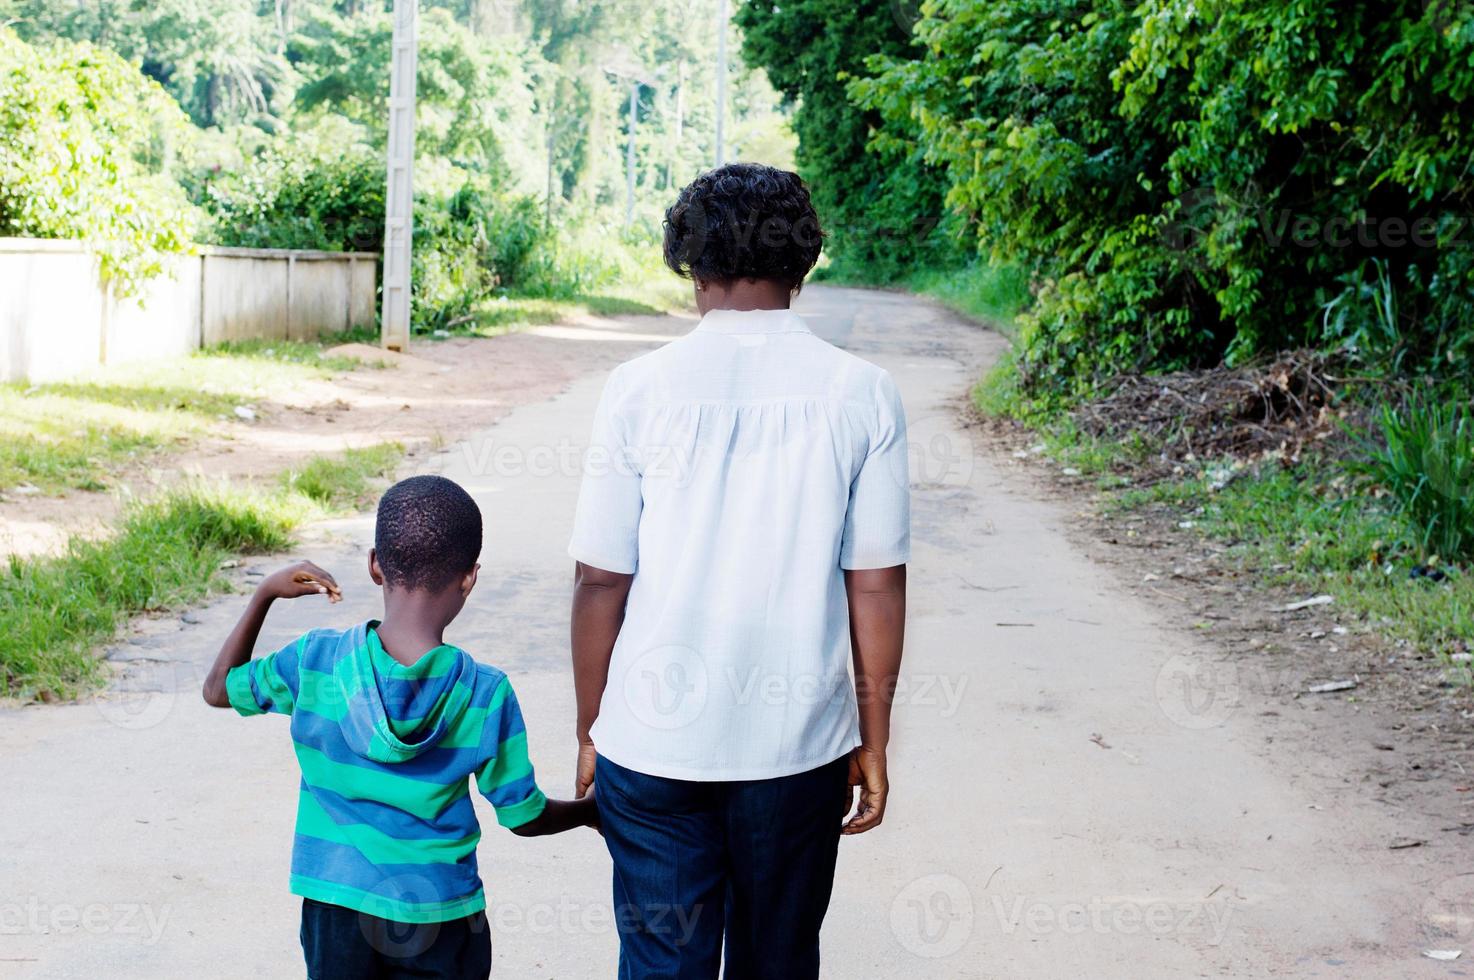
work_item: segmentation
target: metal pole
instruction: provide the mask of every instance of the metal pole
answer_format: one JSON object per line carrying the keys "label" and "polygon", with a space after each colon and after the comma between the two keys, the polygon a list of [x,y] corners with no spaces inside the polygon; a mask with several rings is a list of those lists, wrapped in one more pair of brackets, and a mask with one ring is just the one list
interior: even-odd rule
{"label": "metal pole", "polygon": [[413,186],[417,43],[417,0],[394,0],[393,11],[392,57],[389,105],[383,296],[381,320],[382,346],[394,350],[407,350],[410,340]]}
{"label": "metal pole", "polygon": [[720,0],[717,72],[715,164],[719,167],[725,162],[725,126],[728,74],[728,40],[730,13],[730,0]]}
{"label": "metal pole", "polygon": [[546,147],[546,189],[545,212],[544,218],[545,228],[550,228],[553,217],[555,133],[557,120],[556,111],[550,112],[547,124]]}
{"label": "metal pole", "polygon": [[631,81],[630,91],[627,152],[626,156],[627,184],[627,199],[624,226],[627,231],[631,227],[634,219],[636,176],[635,172],[636,160],[636,130],[638,118],[638,101],[640,86],[639,81]]}

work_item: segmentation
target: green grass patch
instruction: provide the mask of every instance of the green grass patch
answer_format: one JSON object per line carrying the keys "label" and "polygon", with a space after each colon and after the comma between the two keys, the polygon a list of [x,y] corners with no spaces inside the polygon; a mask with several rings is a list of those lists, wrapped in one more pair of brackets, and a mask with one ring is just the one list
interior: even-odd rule
{"label": "green grass patch", "polygon": [[392,475],[403,456],[404,447],[397,443],[386,443],[363,448],[350,449],[337,456],[316,456],[301,466],[282,474],[281,483],[285,490],[300,494],[326,507],[337,509],[364,503],[368,500],[377,482]]}
{"label": "green grass patch", "polygon": [[277,552],[291,546],[293,529],[306,521],[368,502],[377,481],[391,475],[403,455],[400,445],[390,443],[314,458],[300,468],[283,475],[277,490],[246,490],[200,483],[126,506],[116,534],[103,540],[72,539],[63,555],[9,560],[0,570],[0,692],[9,697],[70,698],[97,681],[102,673],[94,651],[111,639],[132,615],[180,608],[227,587],[221,564],[236,555]]}
{"label": "green grass patch", "polygon": [[93,650],[113,637],[130,616],[145,612],[178,608],[225,587],[221,564],[232,555],[277,551],[288,547],[294,527],[314,513],[311,503],[296,495],[250,493],[199,485],[169,493],[154,501],[136,503],[126,509],[116,536],[100,541],[73,539],[65,553],[56,557],[10,560],[0,572],[0,692],[17,697],[71,697],[98,679],[102,670]]}
{"label": "green grass patch", "polygon": [[271,340],[227,341],[196,353],[195,358],[254,362],[269,365],[295,365],[314,369],[329,374],[346,372],[364,366],[363,362],[347,357],[332,355],[327,352],[331,347],[350,342],[378,345],[380,338],[377,332],[368,329],[329,336],[318,342],[306,342]]}
{"label": "green grass patch", "polygon": [[[1474,632],[1474,576],[1459,568],[1442,568],[1443,582],[1411,573],[1430,558],[1422,548],[1419,533],[1404,517],[1330,464],[1321,463],[1292,468],[1275,467],[1239,479],[1215,493],[1203,477],[1120,493],[1107,507],[1119,513],[1153,505],[1166,506],[1191,519],[1197,532],[1228,543],[1231,557],[1265,584],[1336,596],[1336,614],[1356,616],[1392,639],[1404,639],[1422,651],[1442,656],[1463,650]],[[1456,665],[1464,682],[1472,682],[1467,665]]]}
{"label": "green grass patch", "polygon": [[900,283],[904,288],[932,298],[950,308],[976,319],[988,321],[1012,339],[1016,335],[1013,326],[1016,318],[1030,300],[1028,274],[1017,266],[993,265],[980,261],[960,269],[918,269]]}
{"label": "green grass patch", "polygon": [[170,448],[183,446],[220,422],[231,422],[235,408],[286,393],[309,381],[330,377],[364,366],[351,358],[327,356],[323,344],[252,341],[214,347],[189,356],[106,368],[73,380],[42,385],[0,384],[0,490],[28,485],[46,493],[108,489],[123,468]]}

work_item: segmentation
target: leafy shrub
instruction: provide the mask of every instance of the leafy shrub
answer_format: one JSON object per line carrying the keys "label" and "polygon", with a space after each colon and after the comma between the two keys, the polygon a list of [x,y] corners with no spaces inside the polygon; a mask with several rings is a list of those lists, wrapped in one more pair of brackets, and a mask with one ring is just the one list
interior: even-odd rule
{"label": "leafy shrub", "polygon": [[825,250],[832,263],[828,275],[880,283],[897,281],[918,265],[940,262],[954,263],[969,246],[956,238],[954,222],[942,203],[946,187],[941,169],[927,165],[908,127],[882,133],[870,153],[866,150],[883,119],[875,107],[853,104],[846,92],[846,77],[864,70],[866,57],[878,54],[905,56],[911,41],[903,18],[897,19],[907,3],[895,0],[755,0],[737,6],[735,19],[743,31],[743,51],[749,63],[763,65],[774,87],[795,105],[793,127],[798,136],[797,167],[809,185],[827,236]]}
{"label": "leafy shrub", "polygon": [[[361,144],[333,147],[332,132],[350,136],[355,130],[345,124],[312,138],[267,143],[239,166],[209,168],[194,176],[194,192],[213,217],[209,238],[216,244],[251,247],[324,249],[334,251],[382,251],[385,181],[382,153]],[[515,285],[526,275],[541,234],[541,215],[534,199],[499,192],[491,179],[441,160],[423,160],[417,172],[412,265],[414,328],[423,332],[443,327],[461,317],[497,288]]]}
{"label": "leafy shrub", "polygon": [[337,251],[379,251],[384,223],[385,174],[381,156],[359,145],[331,154],[284,141],[267,145],[260,152],[230,170],[215,166],[195,176],[193,192],[213,218],[208,236],[212,243],[244,247],[318,249]]}
{"label": "leafy shrub", "polygon": [[83,240],[98,255],[101,275],[118,295],[132,294],[144,280],[161,272],[168,255],[186,251],[198,216],[170,171],[175,152],[190,132],[189,122],[172,99],[158,86],[112,52],[84,43],[57,42],[35,46],[25,44],[10,28],[0,27],[0,235]]}
{"label": "leafy shrub", "polygon": [[13,556],[0,571],[0,618],[7,628],[0,632],[0,694],[28,696],[40,692],[65,695],[96,678],[99,664],[93,648],[111,638],[128,617],[144,612],[177,607],[224,587],[220,563],[232,554],[281,551],[289,545],[293,528],[305,517],[302,497],[268,496],[202,486],[173,491],[157,499],[130,505],[115,536],[97,541],[73,539],[65,555],[24,559]]}
{"label": "leafy shrub", "polygon": [[1467,406],[1436,399],[1426,393],[1418,393],[1403,410],[1384,405],[1377,420],[1383,445],[1369,448],[1369,459],[1359,468],[1387,490],[1426,553],[1454,561],[1474,559],[1474,415]]}
{"label": "leafy shrub", "polygon": [[871,77],[853,82],[850,95],[884,117],[883,135],[917,142],[922,160],[947,168],[950,202],[977,231],[981,251],[1029,269],[1039,285],[1036,306],[1024,320],[1023,379],[1035,389],[1079,390],[1116,371],[1206,366],[1286,347],[1341,343],[1345,337],[1322,335],[1324,306],[1371,278],[1361,274],[1379,260],[1396,289],[1404,366],[1466,377],[1474,366],[1474,261],[1467,246],[1474,130],[1462,122],[1474,89],[1474,14],[1468,4],[1408,0],[1289,5],[1273,0],[1157,0],[1128,4],[1091,0],[928,0],[916,29],[917,48],[870,61]]}

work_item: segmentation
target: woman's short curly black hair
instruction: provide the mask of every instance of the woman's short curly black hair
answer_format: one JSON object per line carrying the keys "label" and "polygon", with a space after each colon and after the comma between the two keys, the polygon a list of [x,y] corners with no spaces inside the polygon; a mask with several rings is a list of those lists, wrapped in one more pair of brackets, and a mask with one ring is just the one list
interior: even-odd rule
{"label": "woman's short curly black hair", "polygon": [[664,256],[666,264],[681,277],[719,283],[753,280],[778,281],[797,289],[818,261],[824,236],[808,190],[797,174],[758,164],[730,164],[704,173],[683,189],[664,217]]}

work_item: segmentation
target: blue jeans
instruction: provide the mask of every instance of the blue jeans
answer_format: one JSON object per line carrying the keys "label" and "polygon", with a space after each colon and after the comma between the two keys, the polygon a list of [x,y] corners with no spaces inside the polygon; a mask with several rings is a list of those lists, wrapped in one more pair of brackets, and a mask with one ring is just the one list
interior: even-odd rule
{"label": "blue jeans", "polygon": [[700,782],[663,778],[635,772],[600,756],[596,770],[597,801],[603,834],[614,864],[614,910],[621,941],[619,980],[716,980],[725,942],[725,980],[816,980],[819,974],[819,933],[831,896],[841,824],[849,803],[848,755],[817,769],[792,776],[754,781]]}
{"label": "blue jeans", "polygon": [[309,980],[404,980],[439,977],[445,980],[485,980],[491,972],[492,952],[488,920],[484,912],[451,921],[415,924],[386,920],[340,906],[304,899],[300,934]]}

